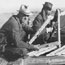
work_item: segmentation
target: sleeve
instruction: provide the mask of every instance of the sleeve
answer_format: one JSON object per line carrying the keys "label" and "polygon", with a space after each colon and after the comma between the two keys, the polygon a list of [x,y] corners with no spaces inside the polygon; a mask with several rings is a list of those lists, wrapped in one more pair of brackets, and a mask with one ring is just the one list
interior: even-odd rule
{"label": "sleeve", "polygon": [[23,24],[23,29],[28,33],[30,33],[35,34],[40,27],[41,27],[41,23],[39,21],[41,20],[36,21],[38,20],[34,20],[33,22],[33,26],[31,27],[27,26],[29,25]]}
{"label": "sleeve", "polygon": [[19,31],[19,27],[17,21],[14,20],[11,24],[12,26],[12,31],[13,39],[14,39],[17,46],[17,47],[22,48],[24,48],[22,47],[29,49],[33,47],[29,44],[27,43],[25,43],[25,42],[21,40],[21,36],[19,35],[21,35]]}
{"label": "sleeve", "polygon": [[43,22],[47,20],[46,14],[44,10],[43,11]]}

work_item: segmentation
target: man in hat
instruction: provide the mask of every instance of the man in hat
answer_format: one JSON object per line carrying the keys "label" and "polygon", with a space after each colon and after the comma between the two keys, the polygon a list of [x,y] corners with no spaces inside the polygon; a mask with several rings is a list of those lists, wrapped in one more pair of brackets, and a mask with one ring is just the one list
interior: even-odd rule
{"label": "man in hat", "polygon": [[[44,3],[43,7],[41,11],[34,20],[33,23],[32,29],[34,30],[33,33],[34,35],[42,25],[47,19],[48,17],[51,13],[52,8],[53,4],[49,2],[45,2],[45,5]],[[33,44],[41,44],[46,43],[47,39],[49,38],[49,34],[46,33],[46,27],[41,34],[35,41]]]}
{"label": "man in hat", "polygon": [[[11,17],[9,19],[2,27],[2,28],[0,29],[5,31],[5,35],[7,39],[7,43],[6,47],[5,52],[7,51],[8,52],[9,51],[10,53],[10,51],[14,53],[14,54],[17,53],[23,55],[27,55],[25,54],[29,51],[27,50],[37,50],[37,48],[36,48],[32,45],[31,45],[26,42],[27,40],[27,35],[28,35],[24,29],[23,28],[22,24],[26,22],[24,21],[29,15],[28,11],[27,10],[27,6],[23,5],[20,7],[19,13],[16,15],[14,15]],[[7,54],[8,53],[4,54],[7,55]]]}

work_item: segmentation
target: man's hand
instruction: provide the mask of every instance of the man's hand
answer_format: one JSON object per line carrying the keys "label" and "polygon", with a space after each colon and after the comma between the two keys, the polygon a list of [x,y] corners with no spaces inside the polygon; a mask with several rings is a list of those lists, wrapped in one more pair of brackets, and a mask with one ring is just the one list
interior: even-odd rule
{"label": "man's hand", "polygon": [[40,45],[40,44],[37,45],[35,45],[33,46],[39,49]]}
{"label": "man's hand", "polygon": [[28,42],[26,43],[30,46],[29,47],[28,49],[34,51],[38,51],[39,49],[33,45],[28,43]]}

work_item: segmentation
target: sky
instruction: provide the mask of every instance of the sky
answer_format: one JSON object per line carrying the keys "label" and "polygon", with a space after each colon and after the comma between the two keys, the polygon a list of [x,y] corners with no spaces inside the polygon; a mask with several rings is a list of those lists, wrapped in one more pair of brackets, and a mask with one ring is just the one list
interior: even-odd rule
{"label": "sky", "polygon": [[46,2],[51,2],[53,5],[53,9],[56,8],[65,8],[65,0],[0,0],[0,13],[9,12],[14,12],[18,10],[19,10],[19,9],[21,5],[21,4],[25,4],[28,5],[30,10],[35,9],[39,9],[40,10],[45,2],[48,1]]}

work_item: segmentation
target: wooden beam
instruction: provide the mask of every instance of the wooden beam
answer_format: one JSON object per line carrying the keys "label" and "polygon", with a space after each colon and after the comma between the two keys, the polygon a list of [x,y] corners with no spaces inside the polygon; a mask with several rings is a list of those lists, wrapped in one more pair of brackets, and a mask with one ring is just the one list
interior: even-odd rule
{"label": "wooden beam", "polygon": [[63,49],[65,49],[65,44],[64,46],[48,54],[45,56],[52,56],[57,55],[55,54],[59,52]]}
{"label": "wooden beam", "polygon": [[60,52],[56,53],[56,55],[65,55],[65,49],[62,49]]}
{"label": "wooden beam", "polygon": [[57,48],[57,46],[53,46],[55,47],[50,47],[45,50],[44,50],[37,52],[36,56],[39,56],[46,53],[51,51]]}
{"label": "wooden beam", "polygon": [[51,46],[53,47],[48,47],[39,49],[39,51],[34,51],[27,54],[27,55],[32,56],[39,56],[46,53],[51,51],[57,48],[57,46]]}
{"label": "wooden beam", "polygon": [[39,51],[33,51],[28,53],[27,55],[32,56],[36,56],[37,53],[41,53],[43,51],[48,50],[49,47],[47,47],[39,49]]}
{"label": "wooden beam", "polygon": [[60,30],[60,12],[58,8],[58,39],[59,43],[58,41],[59,47],[61,47],[61,41]]}

